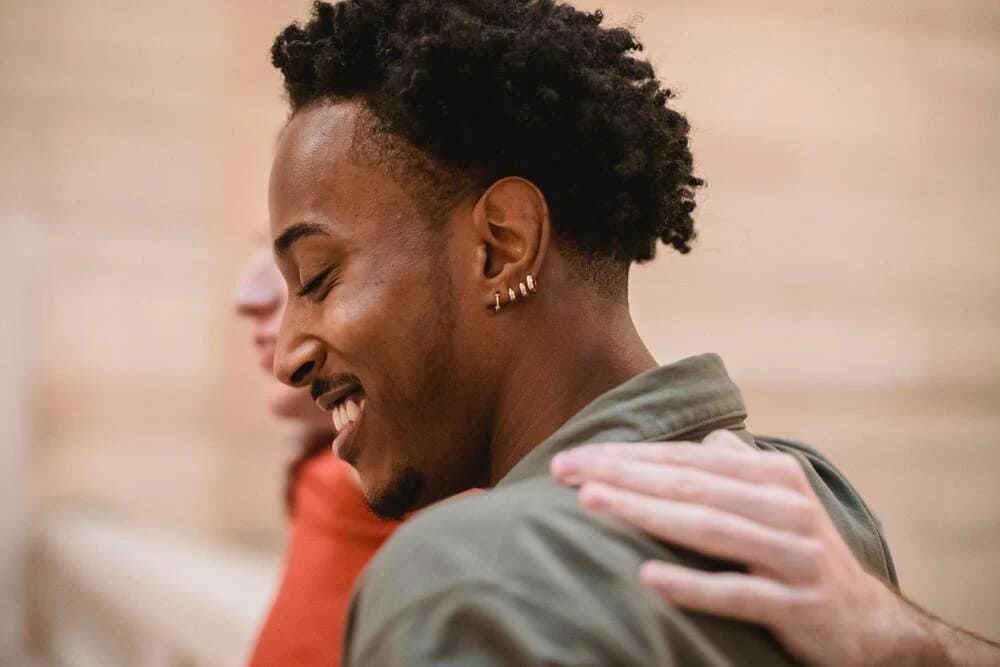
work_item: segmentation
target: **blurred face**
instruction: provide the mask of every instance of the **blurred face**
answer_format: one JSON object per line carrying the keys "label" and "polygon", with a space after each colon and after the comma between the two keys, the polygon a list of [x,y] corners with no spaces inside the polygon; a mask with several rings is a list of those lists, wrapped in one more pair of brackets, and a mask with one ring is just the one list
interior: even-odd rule
{"label": "blurred face", "polygon": [[278,331],[287,300],[287,293],[284,281],[275,263],[270,248],[265,246],[254,253],[250,259],[238,289],[235,306],[238,313],[250,321],[253,346],[256,352],[259,367],[272,381],[268,386],[267,402],[269,411],[276,417],[304,422],[316,429],[329,430],[329,419],[317,407],[306,389],[287,386],[274,378],[274,357]]}
{"label": "blurred face", "polygon": [[[357,469],[370,505],[379,515],[394,516],[483,481],[485,461],[487,386],[475,364],[482,332],[462,325],[486,317],[484,304],[463,290],[463,281],[455,278],[456,268],[472,256],[468,238],[453,231],[453,220],[435,224],[423,218],[405,190],[352,149],[359,105],[339,102],[298,111],[284,130],[272,169],[270,188],[271,233],[277,261],[290,295],[278,342],[276,372],[288,384],[308,388],[337,431],[334,449]],[[461,304],[474,302],[478,318],[468,318]]]}

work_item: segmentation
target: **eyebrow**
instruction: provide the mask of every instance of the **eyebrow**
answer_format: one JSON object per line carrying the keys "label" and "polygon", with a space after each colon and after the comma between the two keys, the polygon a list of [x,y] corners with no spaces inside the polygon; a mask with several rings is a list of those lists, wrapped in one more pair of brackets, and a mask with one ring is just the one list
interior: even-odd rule
{"label": "eyebrow", "polygon": [[325,225],[314,222],[300,222],[289,226],[274,242],[273,246],[275,253],[279,256],[285,255],[294,243],[298,240],[302,238],[314,235],[330,235]]}

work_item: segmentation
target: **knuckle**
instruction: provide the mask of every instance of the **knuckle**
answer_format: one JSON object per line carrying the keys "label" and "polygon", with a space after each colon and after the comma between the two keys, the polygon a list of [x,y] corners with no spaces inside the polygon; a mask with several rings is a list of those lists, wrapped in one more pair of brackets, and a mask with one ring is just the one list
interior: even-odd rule
{"label": "knuckle", "polygon": [[715,450],[717,455],[730,455],[740,453],[747,453],[755,451],[747,446],[746,442],[733,432],[725,429],[722,429],[711,432],[705,439],[704,444],[708,445]]}
{"label": "knuckle", "polygon": [[730,435],[729,431],[722,429],[716,429],[708,434],[703,440],[703,444],[708,445],[718,444],[721,440],[725,440]]}
{"label": "knuckle", "polygon": [[809,482],[803,469],[797,460],[789,456],[788,458],[790,462],[788,473],[791,482],[799,489],[803,490],[811,488]]}
{"label": "knuckle", "polygon": [[695,452],[693,446],[688,444],[675,444],[664,450],[664,458],[669,462],[681,465],[686,465],[691,464],[694,460]]}
{"label": "knuckle", "polygon": [[651,525],[654,519],[653,514],[647,506],[638,502],[629,502],[625,511],[629,519],[634,522],[646,526]]}
{"label": "knuckle", "polygon": [[818,531],[816,519],[811,514],[811,510],[807,509],[796,514],[789,527],[791,531],[799,535],[806,536],[816,535]]}
{"label": "knuckle", "polygon": [[627,520],[635,522],[644,520],[648,513],[642,504],[633,497],[625,494],[616,493],[609,496],[609,507],[611,510]]}
{"label": "knuckle", "polygon": [[789,508],[795,515],[807,518],[811,520],[815,519],[816,509],[815,505],[802,495],[795,493],[789,493],[785,502],[788,504]]}
{"label": "knuckle", "polygon": [[789,514],[792,518],[791,525],[796,532],[811,533],[815,532],[819,521],[818,513],[826,511],[816,507],[815,503],[810,502],[808,498],[796,493],[789,492],[781,498],[780,502],[786,507]]}
{"label": "knuckle", "polygon": [[759,606],[757,598],[751,590],[743,587],[736,587],[729,595],[728,603],[732,610],[737,614],[744,617],[755,613]]}
{"label": "knuckle", "polygon": [[694,501],[704,497],[704,488],[702,482],[690,476],[681,476],[671,486],[671,495],[677,499],[683,501]]}
{"label": "knuckle", "polygon": [[695,533],[707,541],[714,543],[720,543],[732,538],[737,531],[732,520],[727,517],[708,515],[702,523],[694,529]]}
{"label": "knuckle", "polygon": [[805,481],[804,474],[797,460],[790,455],[782,453],[773,453],[770,464],[774,473],[778,479],[785,483],[796,487],[799,481]]}
{"label": "knuckle", "polygon": [[825,508],[817,501],[811,501],[808,497],[803,500],[804,508],[802,513],[808,523],[808,528],[812,534],[819,534],[824,524],[829,521],[829,516]]}
{"label": "knuckle", "polygon": [[790,614],[795,618],[801,621],[809,619],[818,609],[825,609],[825,601],[820,590],[811,587],[803,589],[796,590],[795,593],[789,596],[785,603]]}
{"label": "knuckle", "polygon": [[805,537],[798,540],[797,547],[801,558],[809,571],[818,571],[818,567],[825,552],[825,547],[821,540],[810,537]]}
{"label": "knuckle", "polygon": [[622,482],[625,476],[624,464],[622,460],[614,457],[609,457],[602,460],[600,465],[594,467],[594,471],[597,477],[604,480],[617,485]]}
{"label": "knuckle", "polygon": [[797,461],[793,457],[786,454],[781,454],[779,460],[779,464],[782,470],[786,475],[793,476],[801,473],[800,467]]}
{"label": "knuckle", "polygon": [[786,454],[774,451],[762,451],[757,454],[754,459],[757,463],[757,467],[768,472],[772,475],[776,475],[782,468],[782,460],[788,457]]}

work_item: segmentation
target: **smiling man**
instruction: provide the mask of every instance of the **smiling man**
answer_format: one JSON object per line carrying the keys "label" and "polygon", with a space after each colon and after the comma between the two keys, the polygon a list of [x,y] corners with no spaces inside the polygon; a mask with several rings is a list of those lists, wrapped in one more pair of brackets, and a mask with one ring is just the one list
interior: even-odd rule
{"label": "smiling man", "polygon": [[[492,487],[492,492],[442,503],[405,525],[372,563],[356,594],[345,650],[345,665],[398,665],[785,664],[789,659],[761,627],[679,611],[646,590],[635,573],[650,558],[715,570],[730,568],[580,510],[573,493],[547,476],[554,454],[594,441],[701,440],[716,429],[730,430],[750,447],[771,448],[746,430],[743,401],[717,356],[706,355],[659,367],[641,340],[628,313],[628,267],[652,258],[660,242],[684,253],[693,239],[694,176],[686,123],[648,64],[632,55],[640,47],[628,29],[602,27],[601,17],[546,0],[350,0],[333,6],[318,2],[309,23],[288,27],[273,44],[273,62],[282,71],[292,111],[275,156],[269,188],[273,249],[291,293],[277,347],[276,372],[289,385],[308,387],[337,430],[334,448],[358,470],[368,503],[381,515],[397,517],[473,487]],[[848,485],[817,456],[801,460],[832,517],[866,567],[889,580],[893,569],[876,523]],[[773,554],[800,545],[788,536],[760,534]]]}

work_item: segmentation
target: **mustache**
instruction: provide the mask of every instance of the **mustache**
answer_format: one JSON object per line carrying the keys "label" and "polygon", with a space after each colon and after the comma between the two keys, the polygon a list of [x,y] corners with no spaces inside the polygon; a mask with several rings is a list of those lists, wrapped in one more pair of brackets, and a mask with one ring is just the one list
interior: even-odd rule
{"label": "mustache", "polygon": [[313,400],[317,400],[321,396],[337,388],[350,385],[355,385],[360,386],[360,382],[357,377],[349,374],[335,374],[329,376],[317,378],[312,383],[310,387],[310,393]]}

